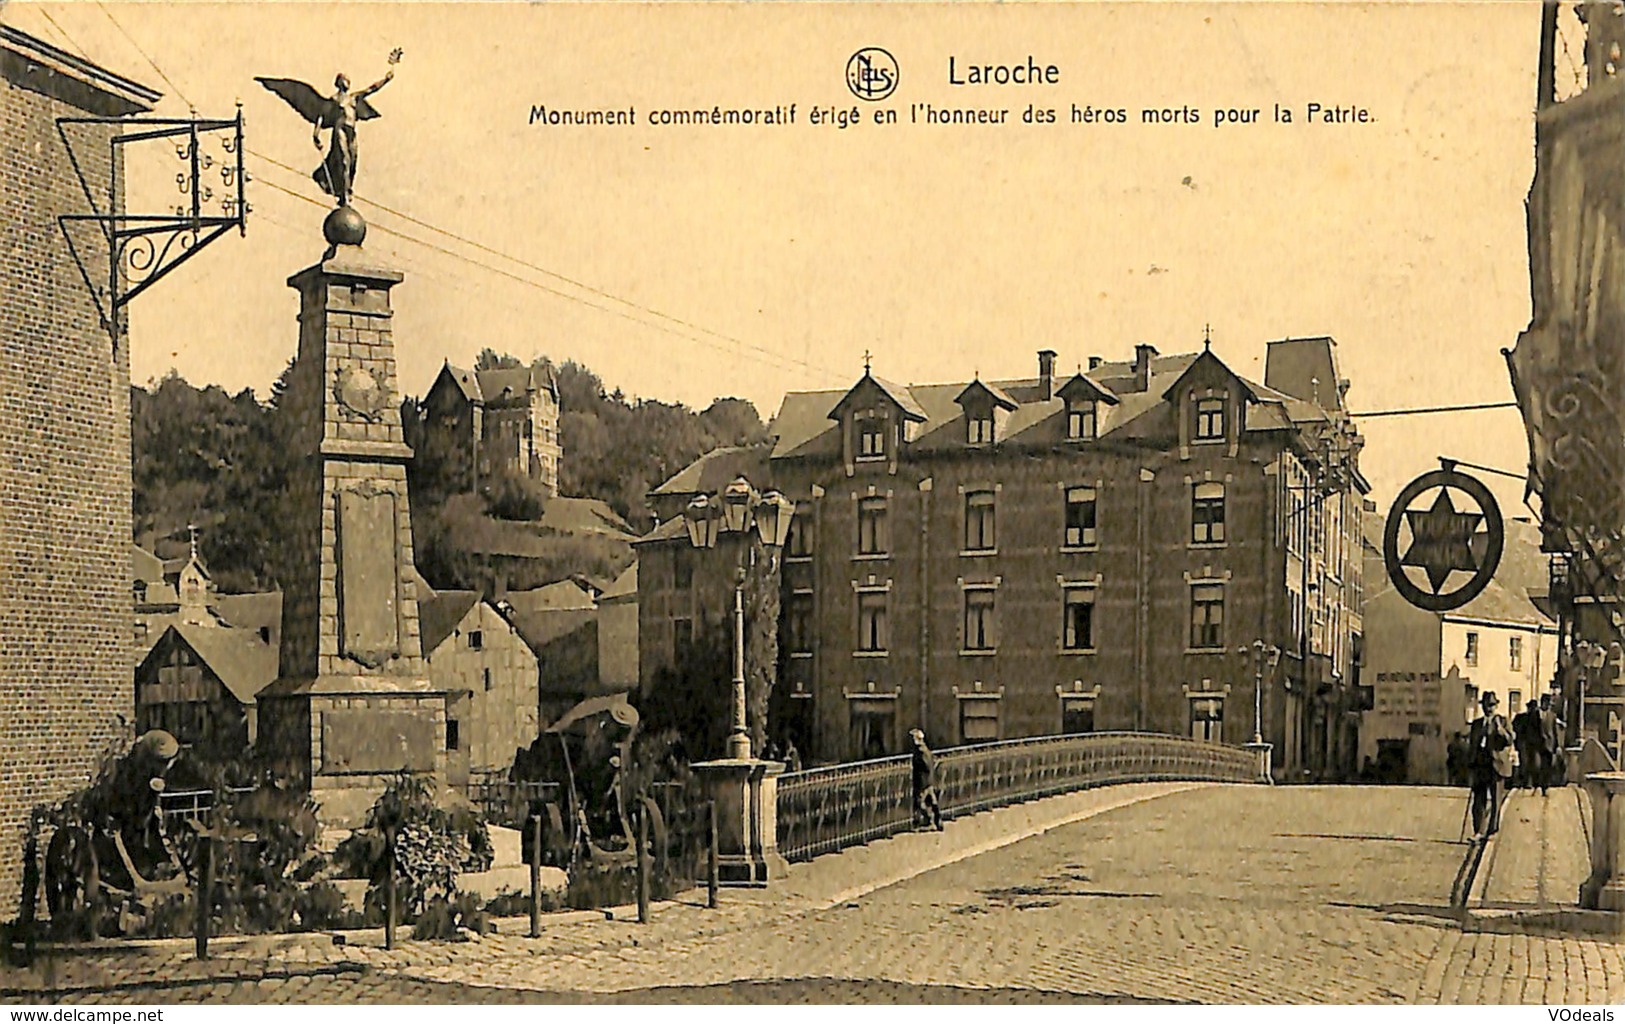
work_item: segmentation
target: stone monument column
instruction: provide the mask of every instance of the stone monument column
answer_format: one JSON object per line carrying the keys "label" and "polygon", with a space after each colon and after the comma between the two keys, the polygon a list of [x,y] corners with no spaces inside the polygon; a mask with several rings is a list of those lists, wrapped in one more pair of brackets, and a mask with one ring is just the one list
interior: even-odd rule
{"label": "stone monument column", "polygon": [[367,260],[358,245],[336,241],[323,260],[288,279],[301,298],[299,350],[284,401],[293,423],[292,443],[302,460],[291,490],[299,511],[287,525],[289,564],[281,569],[284,594],[280,676],[260,697],[261,745],[266,755],[311,791],[325,826],[357,827],[391,776],[403,770],[428,774],[438,783],[445,781],[446,695],[432,688],[421,648],[406,473],[411,451],[404,441],[397,392],[390,289],[404,279],[402,273]]}

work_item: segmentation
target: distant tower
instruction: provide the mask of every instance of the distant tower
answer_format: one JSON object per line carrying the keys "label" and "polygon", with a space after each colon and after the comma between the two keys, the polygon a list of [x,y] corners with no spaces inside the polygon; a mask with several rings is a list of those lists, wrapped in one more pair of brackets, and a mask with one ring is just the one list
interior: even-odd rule
{"label": "distant tower", "polygon": [[532,434],[530,475],[555,495],[559,493],[559,479],[562,456],[562,447],[559,430],[561,412],[556,378],[550,365],[544,362],[532,367],[531,428]]}

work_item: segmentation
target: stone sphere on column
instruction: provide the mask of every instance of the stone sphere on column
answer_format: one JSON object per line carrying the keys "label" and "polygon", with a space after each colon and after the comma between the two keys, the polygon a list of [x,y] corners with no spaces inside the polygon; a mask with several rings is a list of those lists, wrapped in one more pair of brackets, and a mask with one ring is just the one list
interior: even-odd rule
{"label": "stone sphere on column", "polygon": [[328,214],[323,224],[324,239],[331,245],[361,245],[365,237],[367,226],[361,214],[349,205],[338,207]]}

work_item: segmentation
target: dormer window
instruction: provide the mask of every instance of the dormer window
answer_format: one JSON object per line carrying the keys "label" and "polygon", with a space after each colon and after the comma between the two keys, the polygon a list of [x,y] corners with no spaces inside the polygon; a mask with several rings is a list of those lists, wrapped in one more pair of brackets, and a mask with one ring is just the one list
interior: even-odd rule
{"label": "dormer window", "polygon": [[877,417],[858,419],[856,427],[858,437],[857,457],[878,459],[886,457],[885,420]]}
{"label": "dormer window", "polygon": [[992,443],[994,435],[994,417],[991,409],[967,414],[967,443],[973,445],[983,445]]}
{"label": "dormer window", "polygon": [[1225,420],[1226,411],[1224,398],[1201,398],[1196,403],[1196,414],[1194,439],[1199,442],[1223,441],[1226,433]]}
{"label": "dormer window", "polygon": [[1097,403],[1093,401],[1081,401],[1069,405],[1067,415],[1067,440],[1094,440],[1097,433]]}

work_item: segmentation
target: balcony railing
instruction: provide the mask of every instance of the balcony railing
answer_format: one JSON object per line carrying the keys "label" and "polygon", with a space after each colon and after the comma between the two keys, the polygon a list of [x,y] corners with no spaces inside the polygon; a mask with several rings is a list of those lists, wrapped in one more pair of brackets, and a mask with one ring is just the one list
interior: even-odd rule
{"label": "balcony railing", "polygon": [[[943,816],[950,818],[1033,799],[1109,784],[1155,781],[1255,782],[1257,775],[1256,758],[1247,750],[1166,735],[1137,733],[1099,733],[1024,739],[952,748],[938,752],[937,787]],[[913,825],[911,757],[898,756],[787,773],[779,779],[777,807],[779,851],[789,860],[803,860],[909,830]]]}

